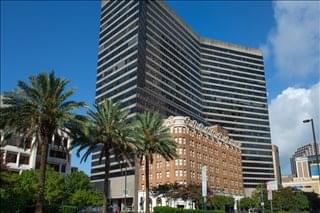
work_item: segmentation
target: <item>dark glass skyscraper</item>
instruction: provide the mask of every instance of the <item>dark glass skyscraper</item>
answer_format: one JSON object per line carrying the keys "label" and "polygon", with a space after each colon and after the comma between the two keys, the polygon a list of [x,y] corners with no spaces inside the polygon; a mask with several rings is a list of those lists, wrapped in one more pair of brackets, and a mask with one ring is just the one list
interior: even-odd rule
{"label": "dark glass skyscraper", "polygon": [[[207,125],[219,124],[228,129],[232,139],[241,143],[242,151],[242,163],[245,189],[255,188],[257,185],[273,179],[272,151],[271,144],[263,60],[262,51],[255,49],[249,48],[201,37],[194,32],[161,1],[103,1],[101,13],[96,98],[97,104],[105,98],[110,98],[121,103],[124,108],[130,110],[130,117],[134,117],[138,113],[146,110],[151,111],[158,111],[162,116],[177,115],[187,116]],[[98,152],[93,155],[91,180],[97,184],[103,181],[103,167],[97,163]],[[124,172],[119,170],[120,166],[115,166],[111,176],[115,178],[122,178]],[[134,183],[134,168],[126,170],[131,176]]]}

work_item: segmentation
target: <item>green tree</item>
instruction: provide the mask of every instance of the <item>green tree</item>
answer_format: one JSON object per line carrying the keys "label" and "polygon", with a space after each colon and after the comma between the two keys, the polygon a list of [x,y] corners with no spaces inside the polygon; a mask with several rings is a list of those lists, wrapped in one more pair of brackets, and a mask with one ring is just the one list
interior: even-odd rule
{"label": "green tree", "polygon": [[72,89],[65,90],[69,81],[55,76],[54,72],[49,73],[40,73],[39,75],[29,77],[29,82],[18,81],[17,88],[15,91],[5,93],[3,101],[8,107],[1,108],[1,116],[0,127],[7,136],[14,134],[22,136],[22,143],[26,144],[31,138],[35,138],[35,146],[40,147],[41,158],[40,163],[37,199],[35,213],[43,212],[45,183],[47,159],[48,150],[48,146],[52,141],[54,135],[59,135],[61,130],[67,134],[69,133],[65,130],[68,122],[76,122],[76,117],[73,111],[75,109],[85,106],[84,102],[67,101],[68,99],[75,91]]}
{"label": "green tree", "polygon": [[265,209],[269,209],[270,207],[270,203],[267,198],[267,192],[266,185],[258,185],[253,193],[251,197],[253,200],[255,204],[255,207],[257,207],[261,208],[261,204],[263,201]]}
{"label": "green tree", "polygon": [[294,210],[304,210],[308,209],[309,205],[308,199],[302,192],[298,191],[293,191],[291,187],[290,189],[289,187],[287,188],[283,188],[277,191],[273,192],[273,198],[274,208],[280,210],[280,211],[285,210],[285,211]]}
{"label": "green tree", "polygon": [[72,172],[66,176],[65,181],[65,187],[64,191],[69,195],[73,194],[74,193],[79,190],[89,190],[91,189],[90,180],[89,178],[84,172],[80,171],[75,171],[77,172]]}
{"label": "green tree", "polygon": [[77,206],[78,208],[82,208],[88,206],[97,206],[102,205],[102,197],[103,197],[102,193],[92,188],[89,177],[83,172],[81,171],[77,171],[71,173],[67,175],[65,179],[64,190],[66,194],[66,198],[69,204],[71,204]]}
{"label": "green tree", "polygon": [[234,199],[232,197],[220,195],[214,195],[214,196],[209,198],[208,201],[209,206],[213,207],[215,209],[223,210],[228,206],[229,206],[233,205],[234,201]]}
{"label": "green tree", "polygon": [[65,197],[64,186],[64,177],[59,174],[59,173],[55,171],[51,168],[50,168],[48,169],[47,170],[46,176],[45,191],[45,200],[48,202],[49,206],[61,204]]}
{"label": "green tree", "polygon": [[187,201],[185,200],[190,200],[195,203],[197,209],[198,207],[199,209],[202,198],[201,193],[201,189],[200,185],[193,184],[183,185],[176,183],[172,184],[165,184],[152,188],[151,193],[156,196],[162,195],[163,196],[170,200],[175,200],[180,198],[181,199]]}
{"label": "green tree", "polygon": [[121,110],[120,105],[109,100],[106,100],[99,105],[95,105],[95,110],[89,110],[87,122],[83,125],[79,127],[71,128],[71,132],[73,132],[74,143],[74,147],[78,146],[77,156],[80,156],[81,151],[86,150],[82,156],[81,161],[86,161],[90,154],[98,149],[101,149],[100,160],[105,157],[104,167],[105,175],[104,179],[103,204],[103,213],[107,213],[107,205],[109,194],[109,178],[110,162],[109,158],[112,152],[118,160],[123,159],[127,159],[130,152],[133,147],[130,141],[130,133],[132,129],[128,122],[127,118],[128,112]]}
{"label": "green tree", "polygon": [[0,206],[1,212],[7,213],[8,212],[23,212],[25,209],[26,205],[28,205],[28,200],[32,200],[32,195],[30,196],[24,194],[19,190],[17,189],[19,184],[20,178],[21,177],[19,174],[15,173],[1,171],[0,174],[1,179],[0,190]]}
{"label": "green tree", "polygon": [[149,179],[149,165],[153,163],[153,154],[159,154],[167,160],[175,159],[176,155],[176,145],[172,138],[168,127],[165,126],[162,119],[160,118],[159,114],[147,112],[146,113],[138,115],[134,127],[135,132],[134,139],[136,143],[137,151],[137,155],[140,159],[140,162],[145,161],[145,176],[146,202],[146,213],[150,212],[149,202],[150,204],[149,195],[149,186],[150,188]]}
{"label": "green tree", "polygon": [[294,205],[295,203],[294,209],[305,210],[307,210],[309,207],[309,202],[307,196],[305,196],[302,192],[298,191],[300,192],[296,192],[294,198]]}
{"label": "green tree", "polygon": [[71,204],[76,206],[81,209],[87,206],[98,206],[102,205],[103,201],[102,200],[102,193],[96,190],[90,189],[80,189],[71,194],[70,201]]}
{"label": "green tree", "polygon": [[303,192],[303,194],[307,197],[309,205],[310,213],[316,213],[320,212],[320,199],[316,193],[312,192]]}
{"label": "green tree", "polygon": [[33,170],[25,170],[27,171],[23,171],[19,176],[17,184],[14,187],[14,188],[18,195],[16,195],[22,199],[20,200],[24,200],[24,201],[20,203],[25,203],[25,205],[33,206],[36,200],[37,189],[38,179],[36,172]]}
{"label": "green tree", "polygon": [[247,210],[256,206],[256,204],[254,200],[252,198],[248,197],[245,197],[241,199],[240,202],[240,208],[243,209]]}

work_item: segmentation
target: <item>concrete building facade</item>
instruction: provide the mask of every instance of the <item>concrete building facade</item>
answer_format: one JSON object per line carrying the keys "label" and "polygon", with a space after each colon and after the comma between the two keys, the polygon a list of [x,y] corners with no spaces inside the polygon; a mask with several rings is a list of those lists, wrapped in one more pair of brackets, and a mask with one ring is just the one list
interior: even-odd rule
{"label": "concrete building facade", "polygon": [[[198,35],[184,22],[162,1],[102,1],[100,24],[100,31],[96,89],[96,104],[107,98],[120,103],[122,107],[130,111],[130,118],[143,111],[157,111],[165,118],[172,116],[187,116],[207,126],[218,124],[228,130],[231,139],[241,144],[241,157],[244,188],[250,192],[258,185],[274,179],[266,87],[262,52],[259,50],[205,38]],[[102,165],[97,162],[99,151],[92,154],[92,170],[91,179],[98,188],[102,187],[103,176]],[[110,174],[114,180],[123,176],[123,174],[116,165]],[[138,176],[134,168],[128,168],[127,175],[134,179]],[[133,198],[135,194],[128,194]],[[131,191],[137,191],[136,187]]]}
{"label": "concrete building facade", "polygon": [[[30,138],[23,148],[21,145],[21,137],[13,136],[12,138],[4,140],[3,136],[1,133],[0,156],[0,165],[2,170],[7,170],[15,172],[20,172],[24,170],[35,169],[40,168],[40,148],[34,144],[35,142],[35,138]],[[61,136],[57,137],[53,137],[53,143],[49,144],[47,160],[49,166],[50,166],[56,171],[62,174],[67,174],[71,172],[71,141],[69,137],[65,134],[61,132]],[[0,99],[0,107],[8,107],[3,102],[3,97],[1,94]]]}
{"label": "concrete building facade", "polygon": [[[308,144],[306,145],[298,148],[296,152],[294,153],[290,159],[292,174],[293,177],[303,178],[307,178],[320,175],[317,170],[317,165],[314,144]],[[318,142],[317,146],[318,150],[318,153],[320,153],[320,145]]]}
{"label": "concrete building facade", "polygon": [[310,178],[312,177],[299,177],[301,178],[293,177],[284,177],[282,183],[282,187],[289,187],[300,190],[306,192],[312,192],[317,193],[320,197],[320,183],[318,178],[316,177]]}
{"label": "concrete building facade", "polygon": [[280,185],[282,184],[281,173],[280,160],[279,155],[279,151],[278,146],[277,146],[273,144],[272,147],[273,164],[273,165],[275,180],[277,180],[278,184]]}
{"label": "concrete building facade", "polygon": [[[4,142],[0,149],[1,167],[2,169],[16,172],[20,172],[24,170],[35,169],[40,168],[40,149],[36,146],[32,144],[36,142],[33,139],[29,141],[25,147],[20,146],[20,137],[13,137]],[[67,137],[60,137],[62,138],[57,138],[49,145],[47,161],[48,161],[48,165],[52,167],[56,171],[62,174],[67,174],[71,172],[71,160],[70,139]]]}

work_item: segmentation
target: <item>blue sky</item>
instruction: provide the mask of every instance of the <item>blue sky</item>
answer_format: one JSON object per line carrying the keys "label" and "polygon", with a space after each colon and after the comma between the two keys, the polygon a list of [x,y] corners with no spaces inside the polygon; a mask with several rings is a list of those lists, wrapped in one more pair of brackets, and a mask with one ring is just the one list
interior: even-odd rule
{"label": "blue sky", "polygon": [[[294,114],[300,113],[302,117],[309,116],[319,117],[318,101],[313,104],[312,93],[316,98],[319,91],[319,50],[316,46],[319,36],[319,4],[315,3],[296,4],[291,2],[277,4],[267,1],[248,2],[244,1],[167,1],[168,5],[195,31],[202,36],[224,41],[263,49],[266,55],[265,66],[271,122],[271,129],[275,129],[275,133],[271,132],[274,143],[280,146],[281,162],[284,173],[288,173],[288,155],[300,144],[305,144],[311,140],[308,127],[300,125],[300,118]],[[77,88],[74,100],[83,100],[90,104],[94,103],[96,67],[98,44],[100,1],[1,1],[1,91],[12,90],[16,85],[17,80],[25,80],[29,75],[44,71],[54,70],[59,75],[71,80],[70,86]],[[72,156],[72,164],[89,173],[90,169],[90,161],[80,164],[78,157]],[[281,112],[287,106],[291,108],[283,119],[276,114],[271,114]],[[296,126],[292,127],[290,123],[281,122],[285,117],[289,120],[293,117],[298,117],[294,122]],[[302,100],[312,102],[300,106]],[[290,149],[286,151],[286,144],[291,143]],[[298,131],[300,135],[295,135],[291,131]],[[301,18],[295,19],[293,15],[297,14]],[[315,36],[308,39],[310,34]],[[285,139],[290,137],[290,142]],[[310,52],[310,46],[314,49]],[[306,59],[311,57],[312,61]]]}

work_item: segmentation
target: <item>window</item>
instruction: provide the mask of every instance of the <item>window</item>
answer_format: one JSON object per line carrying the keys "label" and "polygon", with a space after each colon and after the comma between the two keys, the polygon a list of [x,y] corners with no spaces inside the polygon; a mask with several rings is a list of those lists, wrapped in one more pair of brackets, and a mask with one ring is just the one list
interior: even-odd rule
{"label": "window", "polygon": [[62,159],[66,159],[66,153],[63,151],[50,150],[50,157],[61,158]]}
{"label": "window", "polygon": [[19,164],[23,164],[28,165],[29,163],[29,156],[28,155],[20,154],[19,163]]}
{"label": "window", "polygon": [[179,165],[182,166],[183,164],[183,160],[181,159],[179,159]]}
{"label": "window", "polygon": [[166,171],[166,177],[169,178],[170,176],[170,171]]}
{"label": "window", "polygon": [[55,171],[59,172],[59,164],[55,164],[49,163],[48,165],[54,169]]}
{"label": "window", "polygon": [[67,165],[63,164],[61,166],[61,172],[64,173],[66,172],[66,166]]}
{"label": "window", "polygon": [[13,152],[7,152],[6,155],[6,162],[11,163],[16,163],[17,159],[17,153]]}

